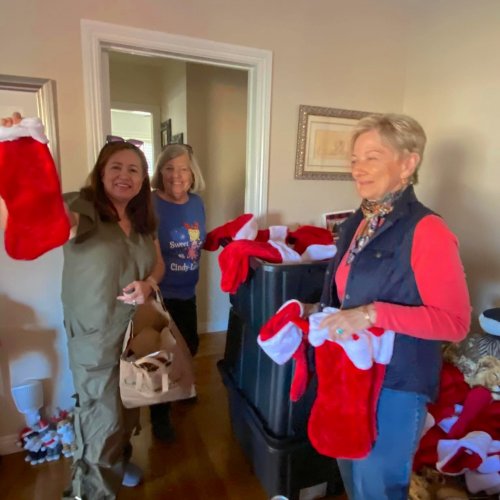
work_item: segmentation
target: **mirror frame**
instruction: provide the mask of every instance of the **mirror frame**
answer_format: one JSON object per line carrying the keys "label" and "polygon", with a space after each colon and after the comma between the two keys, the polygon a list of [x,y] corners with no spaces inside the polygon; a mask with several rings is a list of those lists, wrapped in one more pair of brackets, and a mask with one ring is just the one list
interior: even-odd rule
{"label": "mirror frame", "polygon": [[56,86],[54,80],[39,78],[15,76],[0,74],[0,90],[6,90],[35,93],[38,117],[42,120],[45,127],[45,133],[49,141],[48,146],[54,160],[54,162],[60,174],[59,148],[56,112]]}

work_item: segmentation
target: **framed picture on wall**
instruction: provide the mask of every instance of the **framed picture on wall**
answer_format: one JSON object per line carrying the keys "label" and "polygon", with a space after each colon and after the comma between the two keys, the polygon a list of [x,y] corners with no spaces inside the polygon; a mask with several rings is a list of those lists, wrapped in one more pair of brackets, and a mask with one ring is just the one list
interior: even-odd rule
{"label": "framed picture on wall", "polygon": [[350,143],[350,136],[353,128],[359,119],[373,113],[367,112],[314,106],[300,105],[299,114],[295,175],[295,179],[309,179],[352,180],[349,155]]}
{"label": "framed picture on wall", "polygon": [[180,144],[184,144],[183,132],[182,134],[182,132],[172,136],[170,144],[171,143]]}
{"label": "framed picture on wall", "polygon": [[167,119],[167,120],[161,123],[160,131],[161,133],[161,147],[163,148],[172,141],[172,126],[171,119]]}
{"label": "framed picture on wall", "polygon": [[338,230],[340,225],[351,215],[355,212],[354,208],[349,210],[339,211],[325,213],[322,215],[324,227],[331,231],[334,238],[334,242],[336,242],[338,238]]}

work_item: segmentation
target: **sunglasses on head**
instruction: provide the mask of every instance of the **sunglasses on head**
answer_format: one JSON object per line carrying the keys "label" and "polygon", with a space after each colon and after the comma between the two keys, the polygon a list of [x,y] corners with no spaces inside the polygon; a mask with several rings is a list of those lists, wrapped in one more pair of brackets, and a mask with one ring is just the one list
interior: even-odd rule
{"label": "sunglasses on head", "polygon": [[142,148],[144,144],[144,142],[140,140],[134,139],[129,139],[125,140],[125,139],[119,136],[111,135],[107,135],[106,140],[106,144],[109,144],[117,142],[126,142],[138,148]]}

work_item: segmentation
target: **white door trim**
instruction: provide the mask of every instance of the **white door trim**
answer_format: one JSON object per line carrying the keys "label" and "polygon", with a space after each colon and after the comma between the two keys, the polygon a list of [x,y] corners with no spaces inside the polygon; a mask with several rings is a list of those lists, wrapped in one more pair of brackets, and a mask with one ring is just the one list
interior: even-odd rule
{"label": "white door trim", "polygon": [[105,83],[108,76],[106,71],[107,59],[103,54],[108,50],[119,51],[146,56],[162,56],[187,61],[246,70],[248,71],[248,93],[246,159],[245,210],[264,220],[267,212],[268,192],[269,146],[272,63],[272,55],[270,51],[228,44],[178,35],[123,26],[83,19],[81,25],[83,68],[89,165],[93,163],[108,131],[108,121],[103,116],[103,110],[107,110],[109,99]]}

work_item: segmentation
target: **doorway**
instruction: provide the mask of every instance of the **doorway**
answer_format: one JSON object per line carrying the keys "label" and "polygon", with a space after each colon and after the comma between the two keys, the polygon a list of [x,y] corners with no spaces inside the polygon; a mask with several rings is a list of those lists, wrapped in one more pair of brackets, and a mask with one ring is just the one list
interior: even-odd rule
{"label": "doorway", "polygon": [[[83,53],[87,112],[87,123],[89,142],[89,157],[94,158],[104,137],[111,129],[109,108],[111,104],[110,85],[110,55],[139,56],[143,61],[168,60],[184,64],[193,75],[202,71],[201,67],[216,72],[225,68],[234,74],[244,75],[247,85],[246,107],[247,111],[246,119],[243,167],[240,176],[241,196],[237,196],[238,188],[223,175],[211,183],[221,188],[221,193],[211,194],[216,201],[206,210],[212,220],[207,223],[208,230],[228,220],[228,212],[224,212],[222,201],[227,200],[233,204],[233,218],[243,211],[254,213],[264,225],[267,208],[268,143],[270,106],[271,52],[154,32],[83,20],[82,26]],[[204,256],[206,262],[202,262],[202,275],[199,287],[200,332],[226,330],[229,304],[228,296],[219,291],[220,273],[215,254]],[[192,129],[191,137],[200,133],[199,126]],[[193,82],[198,82],[199,78],[193,77]],[[238,197],[242,201],[238,207]],[[213,172],[221,173],[214,168]]]}
{"label": "doorway", "polygon": [[[112,134],[141,140],[153,148],[152,159],[148,158],[150,175],[154,169],[154,161],[166,141],[174,143],[179,136],[192,147],[206,182],[206,189],[199,194],[203,199],[206,211],[206,225],[209,230],[243,213],[245,193],[245,167],[247,112],[247,71],[183,61],[160,57],[145,57],[139,55],[108,51]],[[199,332],[209,332],[226,330],[229,305],[228,296],[220,290],[220,272],[217,259],[219,252],[201,252],[200,280],[197,289]],[[153,118],[153,132],[147,131],[148,115]],[[168,130],[166,134],[163,128],[166,123]],[[144,149],[145,154],[152,148]]]}

